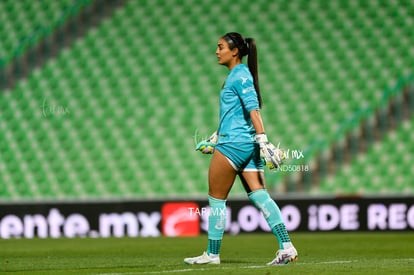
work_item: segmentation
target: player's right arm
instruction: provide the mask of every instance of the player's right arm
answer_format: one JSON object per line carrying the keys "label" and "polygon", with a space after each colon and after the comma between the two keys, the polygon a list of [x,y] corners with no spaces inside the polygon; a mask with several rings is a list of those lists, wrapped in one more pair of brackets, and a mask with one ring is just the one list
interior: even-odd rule
{"label": "player's right arm", "polygon": [[215,146],[217,145],[218,139],[217,131],[215,131],[209,138],[200,142],[196,145],[196,151],[199,151],[203,153],[204,154],[212,154],[214,151]]}

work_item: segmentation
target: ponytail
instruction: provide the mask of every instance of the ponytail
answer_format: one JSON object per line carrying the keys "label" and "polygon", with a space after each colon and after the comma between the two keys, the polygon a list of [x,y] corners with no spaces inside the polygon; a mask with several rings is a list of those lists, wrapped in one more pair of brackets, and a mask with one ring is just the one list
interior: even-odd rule
{"label": "ponytail", "polygon": [[253,77],[254,86],[257,94],[260,109],[262,106],[262,99],[260,91],[259,83],[258,66],[257,50],[255,40],[252,38],[246,38],[245,40],[248,46],[249,51],[248,52],[248,66],[251,73]]}
{"label": "ponytail", "polygon": [[248,67],[253,77],[253,81],[254,85],[257,95],[260,109],[262,106],[262,99],[260,91],[258,73],[258,65],[257,50],[255,40],[252,38],[248,38],[244,39],[242,35],[236,32],[231,32],[224,35],[223,38],[228,42],[230,49],[237,48],[239,49],[239,58],[241,59],[247,55],[248,57]]}

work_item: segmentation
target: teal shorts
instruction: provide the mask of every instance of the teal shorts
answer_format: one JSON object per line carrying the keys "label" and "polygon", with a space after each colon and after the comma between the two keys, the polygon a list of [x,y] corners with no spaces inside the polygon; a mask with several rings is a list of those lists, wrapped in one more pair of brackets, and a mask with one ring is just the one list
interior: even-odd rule
{"label": "teal shorts", "polygon": [[256,143],[241,143],[235,142],[233,143],[221,143],[215,146],[215,150],[219,151],[228,159],[230,163],[236,171],[240,172],[251,171],[264,171],[264,165],[263,161],[260,156],[260,146]]}

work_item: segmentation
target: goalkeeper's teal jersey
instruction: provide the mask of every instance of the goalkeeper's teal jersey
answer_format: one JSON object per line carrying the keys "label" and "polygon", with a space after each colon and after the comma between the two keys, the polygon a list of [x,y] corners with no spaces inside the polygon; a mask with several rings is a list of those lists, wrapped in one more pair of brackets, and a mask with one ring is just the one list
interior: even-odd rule
{"label": "goalkeeper's teal jersey", "polygon": [[259,109],[258,97],[254,87],[253,78],[248,68],[245,64],[240,64],[231,69],[224,84],[220,94],[220,118],[218,130],[218,144],[232,142],[246,142],[250,143],[254,141],[255,130],[250,117],[250,111]]}

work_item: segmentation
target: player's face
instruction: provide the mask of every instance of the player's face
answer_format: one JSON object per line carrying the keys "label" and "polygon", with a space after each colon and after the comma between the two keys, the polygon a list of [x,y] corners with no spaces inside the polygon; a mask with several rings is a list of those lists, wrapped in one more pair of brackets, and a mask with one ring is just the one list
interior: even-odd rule
{"label": "player's face", "polygon": [[234,61],[237,56],[237,48],[231,50],[228,43],[225,39],[221,38],[218,42],[217,46],[216,53],[217,58],[220,65],[224,65],[228,67],[232,66],[231,65]]}

